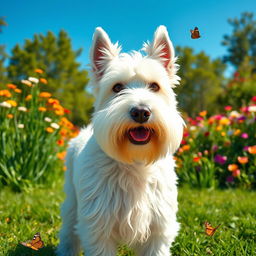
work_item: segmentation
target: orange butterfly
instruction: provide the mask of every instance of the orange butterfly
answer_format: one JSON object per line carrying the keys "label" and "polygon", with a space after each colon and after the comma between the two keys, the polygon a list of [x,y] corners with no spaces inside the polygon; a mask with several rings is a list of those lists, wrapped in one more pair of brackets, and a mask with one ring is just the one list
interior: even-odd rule
{"label": "orange butterfly", "polygon": [[195,26],[194,30],[190,30],[191,34],[191,38],[193,39],[197,39],[201,37],[197,26],[196,28]]}
{"label": "orange butterfly", "polygon": [[22,245],[30,248],[34,250],[38,250],[42,248],[44,246],[44,242],[41,240],[40,233],[36,233],[31,241],[23,242],[21,243]]}
{"label": "orange butterfly", "polygon": [[216,227],[214,229],[209,222],[205,222],[205,234],[209,236],[213,236],[217,229],[219,228],[220,224]]}

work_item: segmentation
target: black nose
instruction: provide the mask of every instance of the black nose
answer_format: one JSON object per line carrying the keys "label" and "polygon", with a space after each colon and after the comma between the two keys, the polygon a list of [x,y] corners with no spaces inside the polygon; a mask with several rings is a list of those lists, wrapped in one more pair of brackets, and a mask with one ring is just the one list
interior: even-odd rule
{"label": "black nose", "polygon": [[147,122],[151,114],[151,113],[150,109],[144,106],[140,106],[136,107],[133,107],[130,111],[130,115],[132,119],[136,122],[141,123]]}

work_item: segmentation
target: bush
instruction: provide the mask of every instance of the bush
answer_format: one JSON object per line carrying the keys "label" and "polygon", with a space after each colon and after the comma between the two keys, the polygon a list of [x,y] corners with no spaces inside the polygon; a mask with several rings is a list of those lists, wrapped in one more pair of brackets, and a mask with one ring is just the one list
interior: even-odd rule
{"label": "bush", "polygon": [[23,80],[17,85],[11,84],[7,84],[7,89],[0,90],[0,143],[1,147],[0,156],[0,188],[8,184],[14,190],[18,191],[25,190],[36,185],[51,184],[56,176],[60,174],[59,171],[64,169],[63,162],[67,140],[76,135],[77,130],[71,122],[66,117],[69,111],[61,106],[59,101],[53,98],[49,92],[41,91],[47,82],[46,78],[42,77],[44,74],[41,69],[35,69],[35,77],[29,77],[28,80]]}
{"label": "bush", "polygon": [[249,105],[241,108],[240,111],[232,110],[231,106],[225,106],[225,113],[208,117],[206,111],[202,111],[195,119],[187,118],[188,127],[185,130],[182,145],[176,155],[178,167],[177,170],[181,183],[187,183],[194,187],[204,187],[208,188],[213,187],[233,187],[256,188],[256,120],[255,116],[256,110],[256,97],[253,97]]}

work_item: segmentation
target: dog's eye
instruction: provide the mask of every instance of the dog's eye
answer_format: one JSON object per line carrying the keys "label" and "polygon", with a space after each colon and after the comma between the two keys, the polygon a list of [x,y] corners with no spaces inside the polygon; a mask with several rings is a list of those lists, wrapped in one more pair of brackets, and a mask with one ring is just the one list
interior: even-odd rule
{"label": "dog's eye", "polygon": [[114,85],[112,89],[115,93],[117,93],[124,89],[124,85],[120,83],[118,83]]}
{"label": "dog's eye", "polygon": [[156,92],[160,90],[160,88],[158,84],[154,82],[155,83],[151,83],[150,82],[149,87],[152,91]]}

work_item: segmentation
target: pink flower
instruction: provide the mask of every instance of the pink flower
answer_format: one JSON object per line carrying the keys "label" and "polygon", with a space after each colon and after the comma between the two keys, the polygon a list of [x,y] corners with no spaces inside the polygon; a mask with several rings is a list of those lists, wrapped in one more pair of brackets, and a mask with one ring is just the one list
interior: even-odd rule
{"label": "pink flower", "polygon": [[244,139],[247,139],[249,137],[247,133],[242,133],[241,137]]}
{"label": "pink flower", "polygon": [[228,176],[226,179],[227,182],[230,183],[234,182],[234,177],[232,176]]}
{"label": "pink flower", "polygon": [[222,156],[218,154],[216,156],[215,154],[214,160],[215,162],[220,164],[223,165],[226,163],[227,159],[227,157],[226,156]]}
{"label": "pink flower", "polygon": [[226,108],[223,108],[227,111],[228,111],[232,110],[232,106],[228,106],[230,105],[224,107]]}

